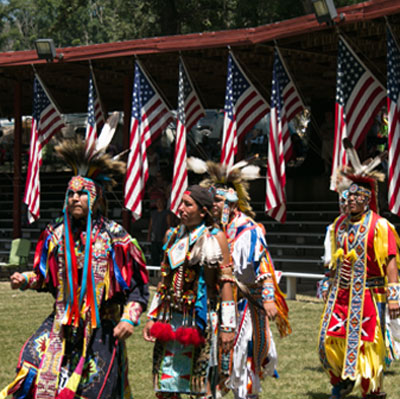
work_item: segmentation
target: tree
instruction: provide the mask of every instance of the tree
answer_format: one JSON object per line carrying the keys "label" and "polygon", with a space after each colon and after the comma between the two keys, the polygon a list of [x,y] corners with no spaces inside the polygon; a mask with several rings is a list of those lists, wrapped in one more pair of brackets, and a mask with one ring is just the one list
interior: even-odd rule
{"label": "tree", "polygon": [[[136,39],[139,38],[249,27],[261,25],[302,15],[311,12],[309,0],[281,0],[277,1],[265,0],[101,0],[0,0],[0,47],[2,51],[32,49],[37,38],[52,37],[58,47],[62,47]],[[336,0],[337,7],[357,3],[357,0]]]}

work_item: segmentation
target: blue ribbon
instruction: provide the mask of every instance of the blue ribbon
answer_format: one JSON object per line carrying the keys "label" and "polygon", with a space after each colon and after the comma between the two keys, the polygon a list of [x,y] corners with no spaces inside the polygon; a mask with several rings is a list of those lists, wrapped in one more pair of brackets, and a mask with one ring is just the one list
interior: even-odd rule
{"label": "blue ribbon", "polygon": [[68,215],[67,209],[65,207],[64,212],[64,232],[66,241],[66,245],[65,252],[67,260],[67,267],[69,287],[69,298],[66,302],[66,308],[65,313],[66,315],[70,306],[73,302],[73,294],[74,296],[73,287],[72,265],[71,252],[71,247],[69,230]]}
{"label": "blue ribbon", "polygon": [[195,321],[198,328],[199,328],[203,333],[207,325],[207,289],[204,277],[204,269],[201,267],[200,271],[197,290],[197,296],[195,304]]}
{"label": "blue ribbon", "polygon": [[248,257],[248,262],[252,262],[254,258],[255,247],[257,242],[257,232],[255,229],[251,229],[253,230],[250,230],[251,239],[249,256]]}
{"label": "blue ribbon", "polygon": [[49,242],[51,238],[51,237],[50,233],[46,238],[43,246],[41,255],[40,259],[39,268],[40,274],[45,278],[47,274],[47,264],[48,252]]}
{"label": "blue ribbon", "polygon": [[[89,264],[89,256],[91,247],[90,243],[92,234],[92,213],[90,201],[90,194],[87,190],[83,190],[88,192],[88,213],[86,229],[86,235],[85,254],[83,271],[82,275],[82,279],[80,297],[79,302],[80,308],[82,305],[84,297],[87,292],[87,277],[89,269],[93,266]],[[94,274],[92,271],[91,275],[91,279],[93,292],[93,298],[95,311],[96,321],[97,325],[100,325],[100,319],[98,306],[97,301],[96,290],[94,278]]]}
{"label": "blue ribbon", "polygon": [[116,261],[115,256],[114,248],[111,245],[110,250],[111,256],[113,261],[114,269],[114,273],[116,277],[118,283],[124,291],[129,289],[128,286],[125,281],[118,266]]}
{"label": "blue ribbon", "polygon": [[35,379],[37,374],[37,370],[33,368],[30,368],[22,386],[15,394],[14,392],[14,398],[17,399],[25,399],[28,395],[32,385]]}
{"label": "blue ribbon", "polygon": [[87,288],[87,277],[89,265],[89,261],[90,243],[92,231],[92,220],[91,215],[92,213],[90,209],[90,198],[88,194],[88,208],[89,208],[87,220],[86,231],[86,238],[85,251],[84,264],[82,276],[81,289],[79,303],[80,306],[82,306],[84,295],[86,294]]}

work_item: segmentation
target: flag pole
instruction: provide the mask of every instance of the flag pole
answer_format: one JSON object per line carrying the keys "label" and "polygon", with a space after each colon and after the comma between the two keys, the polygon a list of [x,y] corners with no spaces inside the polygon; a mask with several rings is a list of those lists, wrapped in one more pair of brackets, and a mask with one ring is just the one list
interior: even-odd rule
{"label": "flag pole", "polygon": [[144,66],[137,56],[135,54],[135,59],[137,63],[138,63],[144,74],[148,80],[150,84],[153,88],[161,97],[168,107],[168,111],[172,114],[171,109],[172,109],[171,105],[167,99],[166,98],[164,94],[160,89],[156,83],[149,74]]}
{"label": "flag pole", "polygon": [[286,64],[285,60],[282,55],[279,47],[275,39],[275,47],[277,51],[281,61],[286,73],[289,77],[293,83],[299,95],[302,105],[303,109],[306,108],[305,105],[304,101],[297,84],[295,82],[292,75],[289,71]]}
{"label": "flag pole", "polygon": [[41,85],[42,88],[52,104],[63,121],[64,124],[65,120],[63,116],[59,110],[59,108],[55,100],[44,84],[34,65],[32,63],[31,65],[34,71],[35,76],[38,80]]}
{"label": "flag pole", "polygon": [[92,78],[95,89],[96,90],[97,98],[100,104],[100,107],[101,111],[104,121],[106,120],[105,116],[104,107],[101,96],[100,97],[100,92],[97,84],[97,80],[95,75],[93,66],[92,65],[92,60],[89,60],[89,65],[90,71],[92,75]]}

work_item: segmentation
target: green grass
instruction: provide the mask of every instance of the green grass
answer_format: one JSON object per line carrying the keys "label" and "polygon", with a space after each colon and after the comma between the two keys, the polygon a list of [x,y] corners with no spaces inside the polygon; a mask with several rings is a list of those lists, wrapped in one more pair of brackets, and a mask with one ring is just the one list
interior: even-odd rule
{"label": "green grass", "polygon": [[[311,297],[298,295],[297,301],[289,301],[290,315],[293,331],[292,335],[283,339],[279,338],[274,327],[274,335],[277,346],[279,358],[278,371],[280,379],[267,378],[263,383],[263,392],[260,398],[277,399],[328,399],[330,388],[327,375],[321,369],[316,350],[320,317],[323,307],[321,302]],[[13,380],[20,348],[28,337],[33,333],[43,320],[51,311],[53,302],[51,296],[44,293],[12,291],[7,283],[1,282],[0,288],[0,390]],[[141,332],[144,321],[142,319],[142,325],[138,327],[134,335],[127,341],[129,354],[130,382],[136,399],[154,398],[151,370],[152,344],[145,342],[142,338]],[[385,390],[391,399],[400,398],[400,383],[399,385],[400,362],[396,362],[387,373],[385,381]],[[348,397],[353,399],[361,396],[356,392]],[[227,398],[231,399],[233,395],[229,394]]]}

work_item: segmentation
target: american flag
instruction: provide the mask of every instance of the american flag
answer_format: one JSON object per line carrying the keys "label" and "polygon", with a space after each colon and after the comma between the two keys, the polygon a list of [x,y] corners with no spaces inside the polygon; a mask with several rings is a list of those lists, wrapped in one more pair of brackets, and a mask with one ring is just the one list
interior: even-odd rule
{"label": "american flag", "polygon": [[127,164],[127,171],[125,185],[125,207],[132,211],[133,217],[136,220],[140,218],[142,213],[142,201],[144,194],[144,190],[148,175],[148,167],[146,151],[149,145],[159,137],[162,132],[172,120],[172,116],[167,106],[152,84],[138,61],[136,61],[135,66],[133,90],[130,141],[130,151]]}
{"label": "american flag", "polygon": [[94,77],[92,73],[90,73],[89,84],[88,107],[88,116],[86,132],[86,152],[90,152],[93,148],[95,144],[97,137],[97,133],[100,132],[105,122],[104,115],[102,111],[100,100],[94,82]]}
{"label": "american flag", "polygon": [[186,146],[186,132],[190,130],[205,113],[204,109],[194,88],[182,59],[181,58],[179,66],[179,83],[178,104],[177,125],[175,147],[173,179],[171,193],[171,203],[170,210],[176,214],[182,198],[183,194],[188,185],[187,172],[187,165],[186,161],[187,157]]}
{"label": "american flag", "polygon": [[385,88],[372,74],[353,51],[343,37],[339,36],[338,54],[335,115],[335,133],[332,169],[331,190],[336,190],[336,181],[335,177],[340,167],[347,164],[347,159],[345,150],[343,144],[343,139],[347,137],[356,149],[360,146],[372,124],[376,115],[384,106],[386,93]]}
{"label": "american flag", "polygon": [[266,212],[275,219],[281,222],[286,221],[286,205],[285,186],[286,182],[285,167],[285,157],[290,158],[291,152],[290,131],[289,133],[288,123],[295,115],[304,109],[304,105],[292,80],[289,74],[278,49],[276,47],[274,57],[272,87],[271,99],[270,128],[268,151],[267,178],[266,187]]}
{"label": "american flag", "polygon": [[234,162],[234,156],[237,152],[238,143],[253,126],[264,116],[269,112],[269,106],[257,90],[252,84],[242,69],[232,53],[228,55],[228,62],[227,83],[225,101],[223,136],[221,152],[221,163],[228,166],[232,166]]}
{"label": "american flag", "polygon": [[29,158],[24,198],[24,202],[28,207],[28,220],[31,223],[40,218],[40,175],[39,171],[42,163],[42,149],[48,143],[52,136],[61,130],[64,125],[59,112],[46,93],[37,75],[35,77],[33,87],[33,109]]}
{"label": "american flag", "polygon": [[388,139],[389,143],[388,150],[389,150],[388,163],[389,163],[388,194],[389,210],[393,213],[400,216],[400,164],[399,160],[400,156],[400,122],[399,118],[400,96],[400,50],[391,32],[390,27],[387,30],[387,97],[388,117],[389,135]]}

